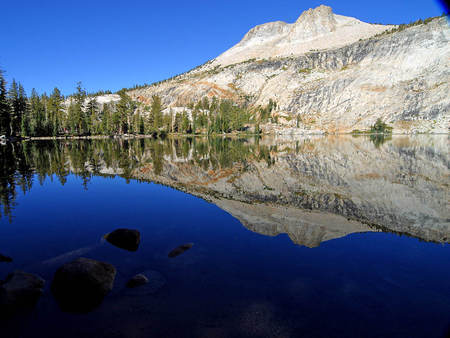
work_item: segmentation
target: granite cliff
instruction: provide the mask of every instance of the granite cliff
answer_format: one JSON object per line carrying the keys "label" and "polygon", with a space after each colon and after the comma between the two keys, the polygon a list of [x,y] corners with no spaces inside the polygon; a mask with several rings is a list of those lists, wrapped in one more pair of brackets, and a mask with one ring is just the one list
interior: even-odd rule
{"label": "granite cliff", "polygon": [[263,106],[271,99],[277,103],[277,109],[272,114],[278,123],[268,123],[262,127],[265,132],[288,134],[351,132],[355,130],[365,130],[379,118],[393,126],[395,133],[448,133],[450,102],[449,89],[450,71],[450,28],[445,16],[403,29],[393,26],[374,25],[362,22],[356,19],[334,14],[329,7],[321,6],[304,12],[295,23],[274,22],[255,27],[238,44],[215,59],[189,72],[163,82],[127,92],[132,98],[145,104],[150,104],[152,95],[159,95],[166,107],[181,110],[186,109],[189,102],[197,101],[205,97],[216,97],[245,103],[252,107]]}

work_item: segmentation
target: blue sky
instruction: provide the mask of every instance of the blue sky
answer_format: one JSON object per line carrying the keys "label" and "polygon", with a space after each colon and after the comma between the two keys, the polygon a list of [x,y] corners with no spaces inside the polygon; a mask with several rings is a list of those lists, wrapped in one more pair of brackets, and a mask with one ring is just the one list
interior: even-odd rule
{"label": "blue sky", "polygon": [[73,92],[77,81],[82,81],[85,88],[92,92],[101,89],[116,90],[136,84],[151,83],[188,70],[213,58],[240,41],[244,34],[255,25],[277,20],[294,22],[303,10],[323,4],[331,6],[336,14],[355,17],[363,21],[379,23],[406,23],[418,19],[442,14],[444,8],[437,0],[380,0],[376,1],[332,0],[327,1],[241,0],[217,1],[213,0],[129,1],[70,1],[29,1],[5,1],[1,7],[0,31],[2,35],[0,46],[0,68],[6,71],[7,80],[14,78],[22,83],[29,93],[34,86],[39,92],[49,92],[56,86],[66,94]]}

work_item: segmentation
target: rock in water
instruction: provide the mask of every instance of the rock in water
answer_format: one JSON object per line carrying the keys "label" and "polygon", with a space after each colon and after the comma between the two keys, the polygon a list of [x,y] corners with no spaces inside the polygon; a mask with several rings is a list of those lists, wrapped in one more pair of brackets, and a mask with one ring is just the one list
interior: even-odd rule
{"label": "rock in water", "polygon": [[160,289],[164,287],[166,283],[166,279],[160,272],[153,270],[148,270],[139,274],[145,276],[148,282],[145,284],[135,288],[130,288],[128,287],[126,295],[133,297],[137,297],[139,298],[147,295],[151,295],[157,293]]}
{"label": "rock in water", "polygon": [[0,255],[0,262],[5,262],[9,263],[13,261],[11,257],[5,256],[1,254]]}
{"label": "rock in water", "polygon": [[129,280],[126,286],[129,288],[133,288],[141,286],[146,284],[150,281],[148,279],[145,275],[141,274],[138,274]]}
{"label": "rock in water", "polygon": [[15,271],[7,276],[6,280],[0,283],[0,313],[4,315],[12,314],[16,311],[25,308],[29,308],[34,306],[41,295],[42,295],[45,282],[41,277],[20,271]]}
{"label": "rock in water", "polygon": [[62,266],[56,271],[52,285],[52,291],[62,310],[69,312],[88,312],[100,305],[108,292],[112,290],[116,273],[116,268],[110,264],[85,258],[80,258]]}
{"label": "rock in water", "polygon": [[194,244],[192,243],[189,243],[182,245],[172,250],[168,255],[169,258],[173,258],[178,256],[182,254],[186,251],[193,247]]}
{"label": "rock in water", "polygon": [[137,251],[140,243],[140,235],[139,231],[135,230],[125,229],[118,229],[105,235],[105,239],[110,243],[117,247],[130,251]]}

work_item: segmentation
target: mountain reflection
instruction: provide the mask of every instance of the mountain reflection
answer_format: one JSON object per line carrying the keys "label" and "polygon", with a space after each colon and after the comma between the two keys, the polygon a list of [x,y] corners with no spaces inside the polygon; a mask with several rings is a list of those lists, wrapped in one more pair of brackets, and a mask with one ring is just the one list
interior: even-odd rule
{"label": "mountain reflection", "polygon": [[387,231],[416,237],[426,241],[449,242],[450,227],[449,223],[447,137],[443,136],[396,137],[374,141],[367,137],[320,137],[297,140],[286,138],[186,138],[113,140],[39,141],[0,145],[1,176],[0,180],[1,216],[11,219],[19,190],[27,193],[37,181],[42,185],[47,177],[57,178],[63,186],[70,174],[81,178],[87,190],[92,176],[119,176],[125,179],[159,183],[193,194],[217,205],[238,219],[250,230],[272,236],[286,232],[295,243],[311,247],[319,246],[321,242],[356,232]]}

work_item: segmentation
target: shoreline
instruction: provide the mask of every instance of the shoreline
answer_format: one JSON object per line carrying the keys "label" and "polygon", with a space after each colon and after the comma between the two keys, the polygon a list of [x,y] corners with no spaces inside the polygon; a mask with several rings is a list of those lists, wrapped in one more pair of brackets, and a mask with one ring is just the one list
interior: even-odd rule
{"label": "shoreline", "polygon": [[[388,134],[378,133],[356,133],[347,132],[345,133],[304,133],[300,134],[282,133],[262,133],[258,134],[250,133],[240,133],[210,134],[187,134],[169,133],[164,137],[211,137],[209,136],[218,137],[244,137],[267,136],[343,136],[345,135],[354,137],[367,136],[404,136],[427,135],[433,136],[434,135],[450,135],[450,133],[392,133]],[[32,137],[2,138],[0,141],[3,145],[8,142],[30,141],[49,140],[79,140],[102,139],[145,139],[152,138],[156,139],[160,138],[151,134],[139,135],[126,134],[124,135],[103,135],[81,136],[48,136]]]}

